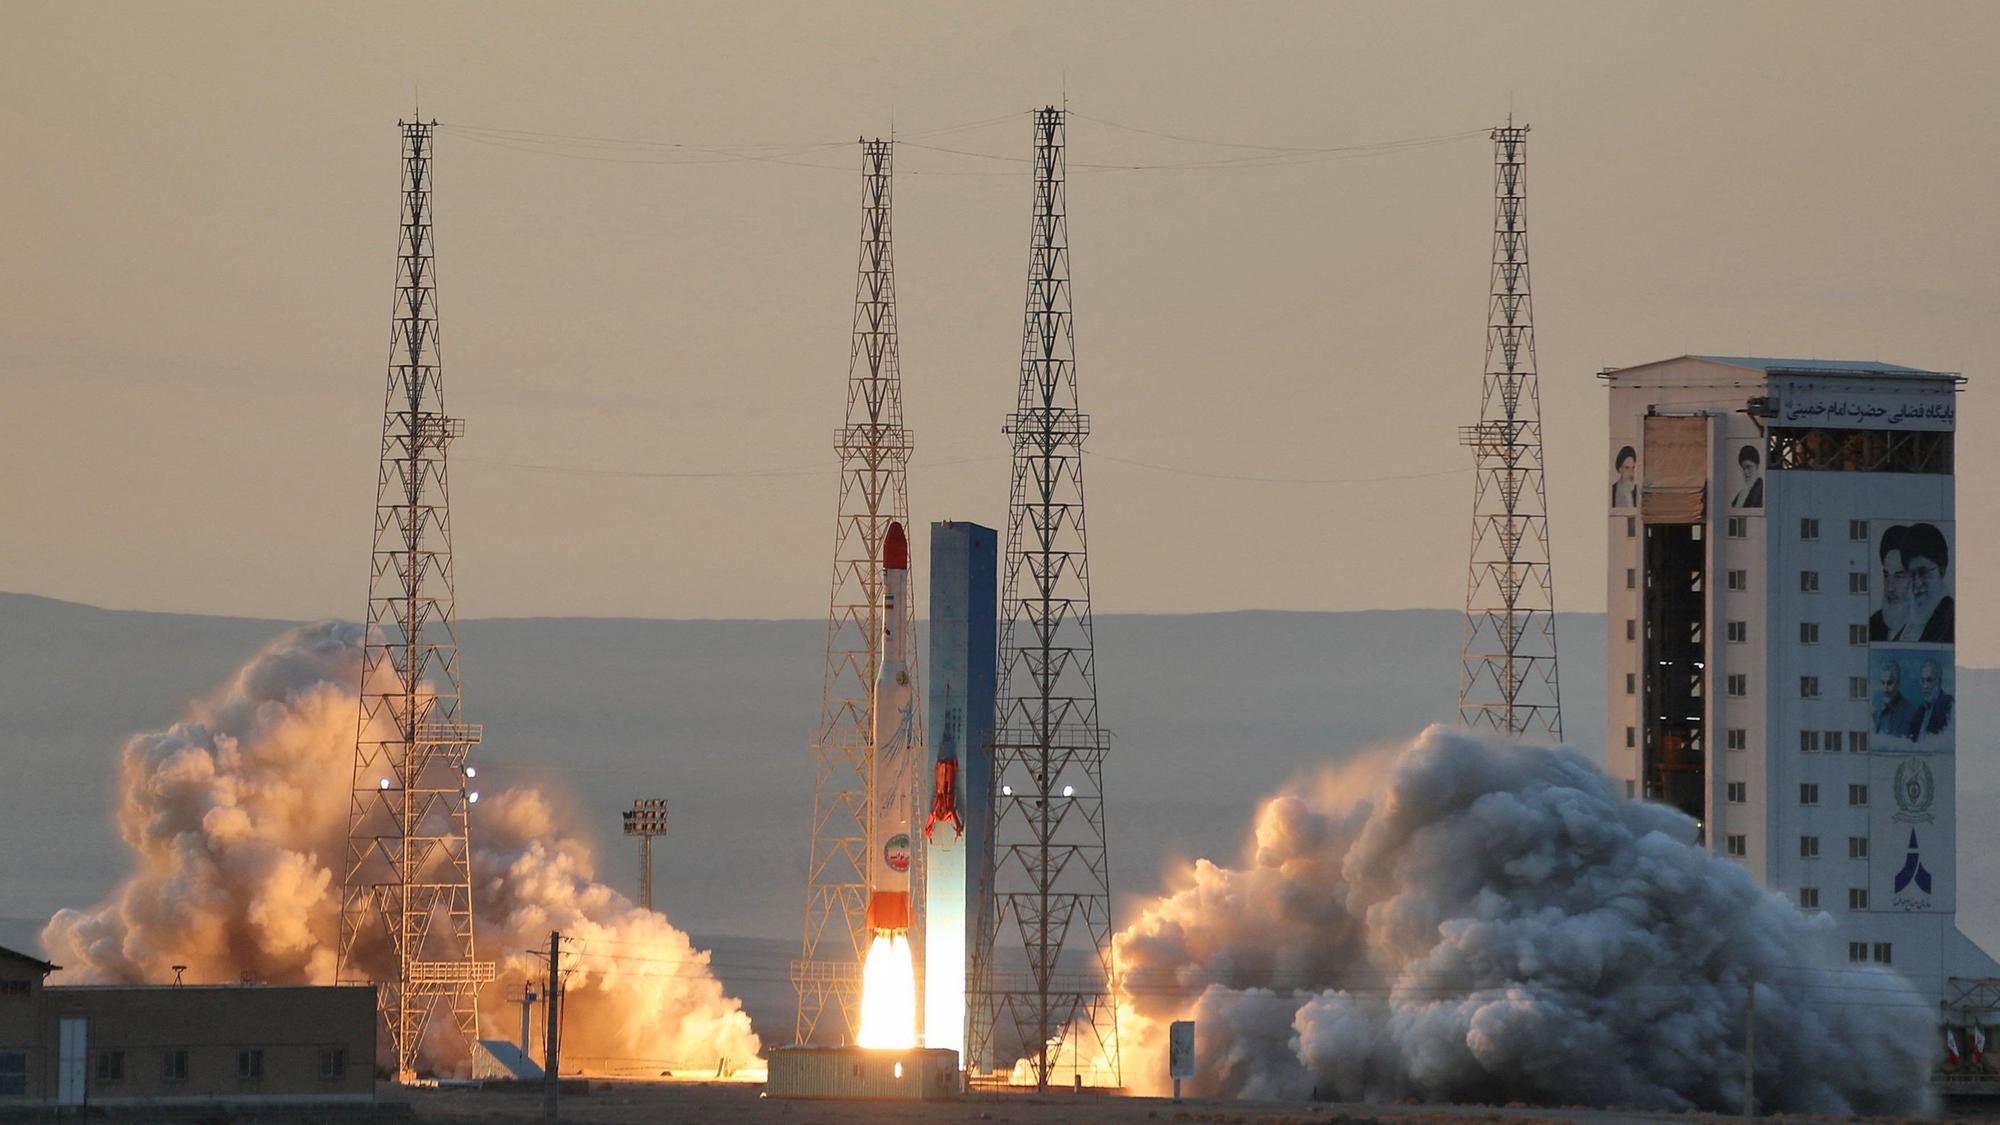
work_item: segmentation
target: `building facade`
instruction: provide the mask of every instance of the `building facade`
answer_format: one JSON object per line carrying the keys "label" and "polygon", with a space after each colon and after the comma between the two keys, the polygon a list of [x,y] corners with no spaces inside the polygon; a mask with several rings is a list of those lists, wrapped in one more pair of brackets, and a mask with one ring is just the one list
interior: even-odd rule
{"label": "building facade", "polygon": [[1955,496],[1953,475],[1957,376],[1881,363],[1687,356],[1603,373],[1609,392],[1607,765],[1631,795],[1674,805],[1696,820],[1705,846],[1738,861],[1805,910],[1831,915],[1850,961],[1891,965],[1925,992],[1949,1001],[1953,980],[2000,977],[2000,967],[1956,928]]}
{"label": "building facade", "polygon": [[0,1105],[131,1106],[186,1104],[365,1103],[374,1099],[377,1027],[374,992],[371,986],[158,985],[45,986],[44,978],[58,966],[0,948]]}

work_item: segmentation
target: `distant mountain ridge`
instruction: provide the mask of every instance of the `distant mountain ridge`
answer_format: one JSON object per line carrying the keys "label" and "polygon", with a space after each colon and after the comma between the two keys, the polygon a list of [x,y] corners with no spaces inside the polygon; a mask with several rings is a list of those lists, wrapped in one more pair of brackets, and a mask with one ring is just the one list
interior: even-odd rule
{"label": "distant mountain ridge", "polygon": [[[750,939],[718,954],[718,971],[749,998],[767,1034],[784,1003],[782,951],[796,948],[801,920],[812,772],[808,748],[820,701],[825,621],[506,618],[462,621],[466,710],[487,732],[478,763],[497,782],[530,779],[567,791],[599,836],[599,873],[616,887],[633,887],[638,856],[618,835],[618,813],[636,797],[668,797],[672,825],[655,847],[656,898],[676,925],[697,933]],[[1291,777],[1455,717],[1462,615],[1449,609],[1333,613],[1250,611],[1180,615],[1102,615],[1096,618],[1102,717],[1114,740],[1106,768],[1111,861],[1120,920],[1161,889],[1171,866],[1198,856],[1234,861],[1257,801]],[[130,733],[167,726],[291,622],[102,609],[27,595],[0,593],[0,759],[12,768],[0,795],[0,943],[33,950],[40,925],[57,907],[95,903],[114,886],[130,861],[110,822],[118,752]],[[1557,621],[1566,732],[1570,744],[1599,759],[1604,745],[1605,631],[1601,614],[1560,614]],[[1961,802],[1970,809],[2000,792],[1995,764],[1968,752],[1983,745],[2000,671],[1961,670]],[[2000,851],[1969,815],[1960,833],[1966,928],[1979,935],[1986,872],[2000,877]]]}

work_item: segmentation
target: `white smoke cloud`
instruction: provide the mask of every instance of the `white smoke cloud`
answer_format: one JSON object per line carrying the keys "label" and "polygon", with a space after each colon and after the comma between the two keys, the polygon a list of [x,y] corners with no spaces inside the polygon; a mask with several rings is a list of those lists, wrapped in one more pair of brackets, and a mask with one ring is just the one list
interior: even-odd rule
{"label": "white smoke cloud", "polygon": [[1622,800],[1592,763],[1571,750],[1497,746],[1436,726],[1399,753],[1377,755],[1274,795],[1257,813],[1253,841],[1237,867],[1197,861],[1179,890],[1154,904],[1118,938],[1125,1081],[1156,1089],[1165,1074],[1165,1025],[1176,1018],[1197,1020],[1200,1094],[1242,1097],[1507,1102],[1733,1111],[1741,1106],[1746,981],[1756,981],[1757,1095],[1767,1112],[1902,1113],[1924,1110],[1937,1039],[1931,1007],[1896,973],[1834,961],[1829,918],[1805,914],[1756,884],[1744,867],[1693,846],[1694,823],[1666,807]]}
{"label": "white smoke cloud", "polygon": [[[235,981],[244,973],[267,983],[332,983],[336,973],[340,888],[358,707],[355,688],[361,667],[361,627],[323,622],[287,631],[167,730],[136,735],[123,748],[117,823],[137,866],[108,900],[92,908],[57,912],[41,935],[47,955],[64,966],[61,982],[162,982],[181,964],[190,982]],[[511,1039],[519,1026],[504,1002],[546,971],[530,952],[556,928],[580,940],[566,945],[565,1061],[631,1071],[754,1059],[761,1047],[739,1002],[728,996],[686,934],[596,880],[589,848],[537,789],[493,791],[472,813],[477,936],[481,957],[499,960],[503,975],[482,994],[483,1034]]]}

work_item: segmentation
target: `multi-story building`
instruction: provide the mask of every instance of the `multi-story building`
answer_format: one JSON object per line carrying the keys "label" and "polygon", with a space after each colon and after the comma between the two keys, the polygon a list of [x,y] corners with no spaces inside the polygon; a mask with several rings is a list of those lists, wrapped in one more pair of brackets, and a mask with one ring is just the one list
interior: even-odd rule
{"label": "multi-story building", "polygon": [[1696,819],[1705,846],[1736,859],[1804,909],[1832,916],[1852,962],[1886,963],[1949,1006],[1960,982],[2000,976],[2000,967],[1956,928],[1954,576],[1954,431],[1958,375],[1869,362],[1686,356],[1602,373],[1611,393],[1608,492],[1608,766],[1630,795],[1672,804]]}

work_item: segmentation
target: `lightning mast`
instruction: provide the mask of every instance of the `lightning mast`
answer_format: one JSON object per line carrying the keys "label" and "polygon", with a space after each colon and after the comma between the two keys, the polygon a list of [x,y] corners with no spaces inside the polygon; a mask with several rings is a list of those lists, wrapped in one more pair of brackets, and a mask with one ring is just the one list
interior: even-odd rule
{"label": "lightning mast", "polygon": [[447,445],[463,433],[463,422],[444,413],[432,241],[432,122],[402,121],[402,211],[392,343],[386,395],[342,906],[338,979],[373,980],[401,1082],[415,1078],[418,1052],[435,1011],[445,1009],[460,1048],[469,1053],[478,1031],[477,989],[495,976],[494,964],[475,957],[468,821],[469,750],[481,740],[481,727],[462,721],[446,463]]}
{"label": "lightning mast", "polygon": [[[872,935],[865,917],[868,771],[873,748],[873,692],[880,656],[883,542],[892,521],[909,526],[906,471],[914,436],[903,426],[892,247],[893,141],[862,140],[864,194],[845,421],[834,442],[841,469],[820,720],[813,747],[815,782],[801,956],[790,968],[797,998],[795,1042],[852,1042],[859,1030],[860,969]],[[905,636],[914,637],[914,596],[898,609]],[[922,761],[922,722],[913,724],[911,752]],[[826,1022],[830,1007],[839,1018],[837,1026]]]}
{"label": "lightning mast", "polygon": [[1036,1068],[1037,1088],[1048,1088],[1054,1066],[1066,1057],[1085,1082],[1100,1064],[1115,1085],[1119,1080],[1119,1054],[1112,984],[1110,886],[1106,849],[1103,765],[1109,739],[1099,726],[1082,477],[1082,454],[1090,423],[1078,407],[1066,223],[1065,111],[1050,106],[1035,113],[1032,237],[1017,410],[1007,420],[1013,466],[999,630],[997,712],[992,752],[990,876],[972,961],[970,1060],[976,1066],[1006,1065],[1025,1055]]}
{"label": "lightning mast", "polygon": [[1491,132],[1495,147],[1495,211],[1487,342],[1481,421],[1460,429],[1461,442],[1473,450],[1476,470],[1459,703],[1462,724],[1515,737],[1561,740],[1553,591],[1525,216],[1525,149],[1528,126],[1515,127],[1510,123]]}

